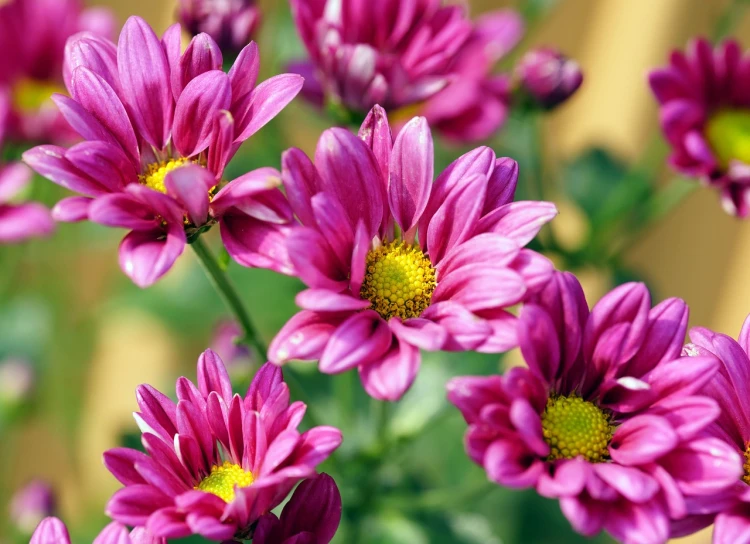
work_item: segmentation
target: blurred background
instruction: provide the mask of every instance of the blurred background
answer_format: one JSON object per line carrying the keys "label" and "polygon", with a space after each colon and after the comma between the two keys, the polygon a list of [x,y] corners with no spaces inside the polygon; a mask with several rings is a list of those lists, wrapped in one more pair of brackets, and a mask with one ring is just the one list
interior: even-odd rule
{"label": "blurred background", "polygon": [[[120,444],[137,445],[134,387],[147,382],[170,394],[179,374],[194,379],[196,357],[213,342],[217,323],[228,315],[189,250],[165,278],[148,290],[139,290],[119,271],[116,255],[121,232],[87,223],[62,225],[52,239],[0,248],[0,359],[18,359],[32,364],[35,376],[29,402],[16,403],[0,432],[0,542],[16,542],[7,514],[13,493],[34,478],[49,481],[58,496],[58,514],[69,523],[75,543],[89,543],[105,522],[103,504],[119,485],[100,463],[103,450]],[[484,472],[466,458],[461,441],[465,427],[456,410],[445,409],[444,382],[453,375],[494,372],[518,358],[464,354],[432,354],[426,357],[415,386],[391,412],[391,432],[399,438],[376,475],[379,497],[364,505],[352,490],[373,478],[361,452],[372,439],[370,408],[355,375],[320,376],[313,365],[297,366],[317,419],[345,429],[342,460],[359,455],[352,467],[325,465],[343,489],[345,518],[335,542],[357,542],[354,525],[366,528],[362,542],[405,544],[437,543],[508,544],[581,542],[553,503],[528,492],[514,492],[487,485]],[[615,200],[617,172],[644,159],[660,163],[667,154],[657,129],[656,106],[645,81],[648,70],[665,63],[671,48],[682,48],[693,35],[712,35],[731,2],[696,0],[544,0],[530,3],[547,12],[530,29],[518,52],[536,44],[553,44],[580,63],[585,74],[584,85],[571,101],[543,119],[546,197],[556,201],[562,211],[552,227],[560,245],[575,251],[600,229],[590,203],[580,200],[568,184],[590,183]],[[693,191],[668,215],[628,242],[617,262],[577,262],[550,255],[580,275],[591,304],[616,282],[634,278],[648,282],[656,301],[673,296],[683,297],[691,307],[691,321],[735,336],[750,307],[750,226],[724,214],[713,191]],[[260,166],[279,166],[280,151],[294,145],[310,152],[329,121],[298,100],[250,141],[234,161],[235,173]],[[295,311],[294,296],[302,285],[294,279],[232,265],[229,270],[267,341]],[[265,61],[261,71],[267,76],[282,71],[285,61],[304,55],[284,0],[259,2],[265,19],[257,40]],[[106,0],[87,3],[112,7],[121,23],[130,14],[142,15],[161,33],[173,20],[173,0]],[[519,160],[522,173],[530,151],[520,121],[512,119],[492,147]],[[246,389],[255,362],[240,354],[234,369],[238,390]],[[55,185],[37,181],[35,192],[51,204],[64,195]],[[472,14],[516,4],[497,0],[471,0]],[[460,155],[465,149],[442,145],[439,160],[441,168]],[[657,187],[674,176],[665,165],[644,181]],[[750,20],[733,21],[735,36],[747,36]],[[0,390],[17,383],[24,376],[0,375]],[[709,532],[682,540],[691,543],[710,542]],[[358,409],[348,412],[337,408],[342,397]]]}

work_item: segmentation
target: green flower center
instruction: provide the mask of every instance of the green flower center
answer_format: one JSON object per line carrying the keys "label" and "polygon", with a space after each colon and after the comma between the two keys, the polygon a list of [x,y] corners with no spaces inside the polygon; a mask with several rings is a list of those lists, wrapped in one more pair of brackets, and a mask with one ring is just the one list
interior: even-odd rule
{"label": "green flower center", "polygon": [[241,488],[250,486],[254,482],[254,477],[252,473],[244,470],[238,465],[226,461],[220,466],[213,466],[210,474],[203,479],[195,488],[195,489],[216,495],[228,503],[232,502],[235,497],[235,486]]}
{"label": "green flower center", "polygon": [[547,460],[572,459],[580,456],[590,462],[600,462],[609,457],[608,446],[612,438],[614,428],[611,424],[609,415],[592,403],[574,395],[568,397],[564,396],[554,396],[549,398],[542,417],[543,437],[551,449]]}
{"label": "green flower center", "polygon": [[429,306],[432,294],[436,286],[436,272],[430,261],[417,245],[406,244],[401,241],[393,241],[369,252],[366,259],[366,274],[360,292],[362,298],[371,301],[373,309],[379,313],[386,320],[395,315],[403,319],[418,317]]}
{"label": "green flower center", "polygon": [[708,121],[706,127],[706,134],[708,142],[722,167],[726,168],[732,160],[739,160],[750,165],[750,110],[721,110],[713,115]]}

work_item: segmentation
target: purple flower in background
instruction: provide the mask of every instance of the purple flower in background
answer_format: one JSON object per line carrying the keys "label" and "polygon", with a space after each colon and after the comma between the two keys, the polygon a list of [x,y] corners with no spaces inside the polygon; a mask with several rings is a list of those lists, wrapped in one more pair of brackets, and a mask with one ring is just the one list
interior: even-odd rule
{"label": "purple flower in background", "polygon": [[288,199],[301,224],[288,237],[288,252],[297,276],[310,288],[296,296],[302,310],[281,329],[269,348],[269,359],[280,364],[293,359],[319,360],[319,370],[330,375],[356,368],[369,395],[382,400],[398,400],[412,384],[420,365],[420,349],[433,350],[502,352],[516,345],[515,318],[505,310],[542,287],[551,275],[552,265],[545,257],[523,248],[558,211],[548,202],[513,202],[518,172],[515,160],[496,157],[491,148],[477,148],[455,161],[433,182],[433,146],[431,132],[424,118],[413,118],[393,141],[384,109],[375,106],[362,125],[359,138],[345,129],[335,128],[324,132],[318,143],[314,164],[300,149],[291,149],[282,156],[282,175]]}
{"label": "purple flower in background", "polygon": [[750,104],[750,57],[743,55],[738,41],[729,40],[713,48],[706,40],[700,39],[691,43],[686,53],[675,51],[671,54],[669,66],[653,71],[649,77],[651,88],[660,105],[660,120],[664,134],[672,148],[669,162],[679,172],[699,179],[720,191],[722,203],[727,212],[745,218],[750,216]]}
{"label": "purple flower in background", "polygon": [[282,370],[268,362],[258,371],[244,398],[233,394],[227,371],[216,354],[207,349],[198,360],[198,387],[184,377],[177,379],[177,404],[147,384],[137,388],[137,398],[141,412],[135,414],[147,454],[127,448],[116,448],[104,453],[105,465],[125,487],[114,494],[107,507],[108,515],[121,523],[145,527],[152,534],[166,538],[180,538],[195,534],[214,540],[251,538],[253,523],[283,501],[298,481],[314,476],[316,465],[322,462],[340,445],[342,438],[339,430],[331,427],[315,427],[301,434],[297,429],[307,407],[301,402],[289,403],[289,390],[282,377]]}
{"label": "purple flower in background", "polygon": [[[166,544],[166,539],[153,537],[144,528],[136,528],[130,533],[124,525],[114,522],[106,526],[94,540],[92,544]],[[66,526],[62,521],[54,517],[48,517],[41,522],[35,531],[29,544],[72,544]]]}
{"label": "purple flower in background", "polygon": [[522,58],[516,67],[516,73],[519,79],[521,87],[534,101],[544,108],[551,109],[564,102],[576,92],[583,82],[583,74],[577,62],[568,58],[554,48],[542,47],[528,52]]}
{"label": "purple flower in background", "polygon": [[334,480],[328,474],[322,473],[316,477],[305,480],[295,490],[289,502],[285,505],[279,519],[273,512],[260,517],[253,539],[253,544],[329,544],[336,532],[340,522],[342,511],[341,496]]}
{"label": "purple flower in background", "polygon": [[255,86],[260,64],[256,43],[245,46],[228,74],[222,71],[222,54],[215,42],[206,34],[197,35],[180,55],[180,25],[172,25],[160,40],[144,20],[131,16],[121,32],[118,45],[86,33],[71,38],[66,47],[65,81],[72,98],[57,94],[53,98],[67,120],[87,140],[68,149],[50,145],[37,147],[25,153],[23,159],[37,171],[56,183],[84,195],[65,198],[52,210],[56,219],[64,221],[90,220],[104,225],[131,229],[120,245],[120,265],[124,272],[141,288],[152,284],[169,270],[188,242],[218,221],[228,253],[244,266],[261,266],[283,272],[290,271],[279,246],[292,213],[278,188],[281,174],[270,168],[256,170],[227,183],[223,178],[224,168],[242,143],[273,118],[296,96],[302,85],[302,77],[292,74],[279,75]]}
{"label": "purple flower in background", "polygon": [[8,358],[0,363],[0,406],[14,406],[29,398],[33,391],[36,383],[36,378],[34,370],[31,364],[27,361],[17,358]]}
{"label": "purple flower in background", "polygon": [[178,19],[189,33],[194,36],[203,33],[208,34],[218,45],[223,53],[227,55],[236,55],[248,44],[261,22],[261,13],[254,0],[179,0],[177,15]]}
{"label": "purple flower in background", "polygon": [[111,36],[114,30],[114,19],[109,11],[102,8],[83,10],[83,3],[79,0],[11,0],[0,4],[0,49],[6,53],[0,66],[0,90],[9,93],[12,105],[9,136],[10,140],[26,142],[68,142],[75,139],[76,135],[62,117],[50,98],[53,93],[63,90],[62,71],[64,49],[67,38],[80,31],[87,30],[105,37]]}
{"label": "purple flower in background", "polygon": [[704,387],[703,392],[715,400],[721,408],[721,414],[708,430],[709,434],[729,443],[744,461],[744,473],[733,487],[720,494],[695,499],[688,504],[693,516],[679,525],[679,534],[688,534],[715,522],[713,543],[718,544],[750,544],[750,455],[750,357],[750,315],[744,323],[737,341],[726,335],[697,327],[690,330],[691,343],[685,346],[683,353],[692,356],[715,355],[721,363],[719,373]]}
{"label": "purple flower in background", "polygon": [[227,319],[218,322],[214,329],[212,341],[210,347],[224,362],[232,379],[234,380],[249,374],[254,358],[253,352],[246,345],[239,343],[244,337],[243,330],[237,321],[231,319]]}
{"label": "purple flower in background", "polygon": [[16,491],[11,500],[10,509],[10,519],[14,527],[23,535],[30,535],[43,519],[54,514],[56,510],[56,497],[50,485],[43,481],[33,481]]}
{"label": "purple flower in background", "polygon": [[699,395],[717,375],[718,363],[714,356],[680,357],[689,311],[683,300],[669,299],[652,308],[648,291],[643,284],[626,284],[611,291],[589,312],[582,289],[572,274],[557,272],[544,290],[525,305],[517,322],[520,348],[529,368],[513,368],[503,376],[454,378],[448,385],[448,399],[460,409],[469,426],[465,440],[468,455],[486,470],[490,480],[512,488],[534,487],[542,496],[559,499],[562,511],[577,532],[591,537],[603,529],[625,544],[662,543],[670,537],[670,521],[686,517],[689,498],[711,495],[733,486],[742,474],[741,454],[723,440],[705,435],[706,428],[719,416],[718,406],[709,398]]}

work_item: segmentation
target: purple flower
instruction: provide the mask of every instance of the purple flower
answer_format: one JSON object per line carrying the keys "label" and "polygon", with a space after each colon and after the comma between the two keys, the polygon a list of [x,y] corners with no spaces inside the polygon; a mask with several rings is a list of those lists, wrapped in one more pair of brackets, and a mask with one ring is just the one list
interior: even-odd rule
{"label": "purple flower", "polygon": [[[92,544],[166,544],[166,539],[153,537],[144,528],[136,528],[130,533],[124,525],[114,522],[106,526],[94,540]],[[54,517],[48,517],[41,521],[34,533],[29,544],[72,544],[67,529],[62,521]]]}
{"label": "purple flower", "polygon": [[177,404],[150,386],[138,387],[137,397],[141,412],[134,415],[143,433],[142,442],[148,454],[125,448],[116,448],[104,453],[104,464],[125,487],[114,494],[106,509],[109,516],[124,524],[145,527],[151,534],[166,538],[181,538],[195,533],[214,540],[251,538],[253,523],[283,501],[298,481],[313,476],[317,465],[326,459],[342,440],[340,430],[329,427],[315,427],[303,433],[296,430],[307,408],[302,402],[289,403],[289,391],[277,366],[267,363],[258,371],[244,398],[233,394],[227,371],[216,354],[207,349],[198,360],[198,387],[182,376],[176,383]]}
{"label": "purple flower", "polygon": [[260,517],[253,539],[253,544],[297,544],[301,543],[328,544],[336,533],[341,519],[342,507],[341,497],[334,480],[328,474],[322,473],[317,476],[304,481],[295,490],[290,500],[283,509],[279,520],[272,512]]}
{"label": "purple flower", "polygon": [[201,33],[207,33],[218,44],[223,53],[230,55],[237,55],[250,41],[261,21],[260,11],[256,4],[255,0],[179,0],[177,16],[179,20],[190,34],[195,36]]}
{"label": "purple flower", "polygon": [[72,98],[57,94],[53,98],[68,121],[87,140],[69,149],[53,146],[38,146],[23,155],[32,168],[56,183],[84,195],[63,199],[52,212],[61,221],[91,220],[104,225],[131,229],[120,245],[120,267],[138,286],[149,286],[169,270],[189,242],[218,221],[227,250],[241,264],[289,272],[280,240],[292,215],[279,189],[280,174],[272,168],[261,168],[227,183],[223,178],[224,168],[242,143],[273,118],[297,95],[303,83],[300,75],[279,75],[255,86],[260,63],[256,43],[245,46],[228,75],[222,71],[222,55],[216,43],[206,34],[197,35],[180,55],[180,25],[171,26],[160,41],[144,20],[132,16],[124,25],[118,45],[86,33],[71,38],[66,47],[65,79]]}
{"label": "purple flower", "polygon": [[56,498],[50,485],[43,481],[32,481],[14,494],[11,501],[10,510],[10,518],[14,527],[23,535],[30,535],[43,519],[54,514],[56,509]]}
{"label": "purple flower", "polygon": [[660,120],[664,134],[672,148],[670,163],[679,172],[696,177],[720,191],[722,203],[727,212],[744,218],[750,216],[750,193],[747,189],[750,183],[750,84],[750,57],[744,56],[737,41],[729,40],[714,48],[706,40],[700,39],[691,43],[686,53],[675,51],[671,54],[669,66],[653,71],[649,77],[651,88],[660,105]]}
{"label": "purple flower", "polygon": [[543,286],[551,274],[552,264],[539,254],[523,248],[557,212],[553,204],[544,202],[512,202],[517,180],[517,164],[485,147],[469,152],[449,166],[433,183],[433,148],[431,132],[424,118],[413,118],[393,141],[384,109],[375,106],[361,127],[359,138],[344,129],[332,128],[321,135],[315,155],[315,165],[300,149],[291,149],[282,156],[282,178],[292,208],[302,224],[288,236],[288,252],[297,276],[310,288],[296,296],[302,310],[282,328],[269,349],[270,360],[280,364],[292,359],[319,360],[319,370],[330,375],[357,368],[366,391],[377,399],[398,400],[412,384],[420,365],[420,349],[433,350],[502,352],[516,345],[515,318],[505,310]]}
{"label": "purple flower", "polygon": [[10,93],[12,106],[9,137],[13,140],[28,142],[69,142],[77,137],[50,99],[52,94],[62,89],[63,82],[61,76],[65,43],[68,37],[79,31],[87,30],[102,36],[110,37],[114,29],[114,19],[108,10],[101,8],[84,10],[81,0],[11,0],[0,5],[0,49],[6,52],[0,67],[0,89]]}
{"label": "purple flower", "polygon": [[626,284],[611,291],[589,312],[582,289],[573,274],[557,272],[544,290],[525,305],[518,320],[519,345],[529,368],[513,368],[503,376],[454,378],[448,385],[448,399],[460,409],[469,426],[465,440],[468,456],[485,469],[491,481],[513,488],[534,487],[542,496],[559,499],[562,511],[577,532],[591,537],[603,529],[625,544],[666,542],[670,535],[670,521],[687,516],[687,498],[711,495],[732,486],[741,474],[741,456],[725,441],[704,435],[705,429],[719,414],[718,406],[709,398],[698,395],[717,375],[718,363],[713,356],[679,357],[688,320],[688,308],[680,299],[669,299],[652,308],[648,291],[643,284]]}
{"label": "purple flower", "polygon": [[583,75],[577,62],[568,58],[554,48],[542,47],[528,52],[522,58],[516,67],[516,72],[520,81],[521,88],[539,105],[547,109],[552,109],[568,99],[576,92],[583,82]]}
{"label": "purple flower", "polygon": [[232,379],[235,380],[246,375],[250,376],[251,368],[252,364],[255,359],[253,352],[245,345],[238,343],[245,336],[239,324],[234,320],[228,319],[218,322],[214,329],[213,339],[210,347],[224,362]]}
{"label": "purple flower", "polygon": [[689,330],[691,343],[686,345],[683,351],[684,355],[699,356],[714,355],[721,363],[719,373],[704,387],[703,392],[715,400],[721,409],[719,417],[708,429],[709,434],[730,444],[744,462],[743,473],[733,487],[715,495],[693,499],[689,506],[693,516],[678,526],[679,534],[686,534],[708,525],[715,520],[714,544],[750,544],[750,455],[750,406],[748,402],[750,395],[750,319],[749,315],[744,323],[737,342],[729,336],[698,327]]}

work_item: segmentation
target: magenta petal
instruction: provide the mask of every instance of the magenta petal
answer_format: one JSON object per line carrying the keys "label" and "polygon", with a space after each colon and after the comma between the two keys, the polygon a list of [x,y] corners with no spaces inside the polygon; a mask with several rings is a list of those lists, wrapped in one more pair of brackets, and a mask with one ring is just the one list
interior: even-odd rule
{"label": "magenta petal", "polygon": [[468,267],[451,273],[441,278],[433,294],[433,301],[437,302],[448,301],[456,301],[470,311],[476,311],[508,307],[521,301],[526,291],[526,287],[522,277],[515,271],[503,268],[497,268],[487,265],[479,265],[472,268]]}
{"label": "magenta petal", "polygon": [[107,190],[72,165],[65,157],[65,148],[49,145],[39,146],[27,151],[23,154],[23,160],[36,172],[57,184],[73,191],[92,196],[107,194]]}
{"label": "magenta petal", "polygon": [[412,318],[402,321],[398,318],[391,318],[389,321],[390,328],[400,341],[406,342],[426,351],[436,351],[441,349],[447,340],[447,332],[444,328],[430,320],[419,318]]}
{"label": "magenta petal", "polygon": [[597,501],[593,500],[588,500],[577,497],[563,497],[560,501],[561,511],[571,524],[576,531],[585,536],[592,537],[601,531],[604,523],[607,508]]}
{"label": "magenta petal", "polygon": [[209,71],[222,71],[223,60],[221,52],[215,41],[208,34],[200,33],[193,37],[185,51],[179,59],[177,67],[171,74],[171,82],[173,95],[176,102],[185,88],[191,81],[200,75]]}
{"label": "magenta petal", "polygon": [[288,200],[295,214],[303,225],[311,226],[315,223],[312,210],[311,198],[322,189],[322,182],[316,168],[304,152],[296,148],[292,148],[282,153],[282,177]]}
{"label": "magenta petal", "polygon": [[526,201],[520,201],[501,206],[482,218],[478,223],[476,229],[476,233],[493,232],[511,238],[520,246],[524,246],[534,238],[542,227],[556,216],[558,212],[554,204],[548,202]]}
{"label": "magenta petal", "polygon": [[189,82],[178,99],[175,109],[174,116],[173,138],[175,146],[182,156],[190,157],[199,153],[208,147],[214,135],[215,122],[217,114],[222,110],[228,110],[231,99],[231,86],[228,76],[220,70],[212,70],[198,76]]}
{"label": "magenta petal", "polygon": [[123,525],[116,522],[112,522],[106,526],[98,536],[94,540],[91,544],[132,544],[128,529]]}
{"label": "magenta petal", "polygon": [[[102,78],[117,92],[120,88],[119,78],[117,70],[117,50],[115,44],[109,40],[89,32],[83,32],[71,37],[67,42],[65,46],[63,74],[67,89],[72,90],[72,74],[77,67],[84,66]],[[77,98],[74,93],[72,98]]]}
{"label": "magenta petal", "polygon": [[70,544],[70,539],[67,528],[63,522],[57,518],[51,517],[47,517],[40,522],[32,536],[29,544]]}
{"label": "magenta petal", "polygon": [[219,356],[213,350],[208,349],[200,355],[197,365],[197,370],[198,386],[203,396],[207,398],[212,391],[219,393],[227,404],[231,402],[232,394],[232,387],[229,375],[223,362]]}
{"label": "magenta petal", "polygon": [[[713,544],[750,544],[750,506],[743,504],[725,512],[721,513],[716,517],[713,540]],[[34,544],[33,539],[31,544]]]}
{"label": "magenta petal", "polygon": [[295,301],[300,308],[322,312],[344,312],[361,310],[367,308],[371,305],[370,301],[357,298],[345,293],[340,293],[324,289],[308,289],[301,292],[296,296]]}
{"label": "magenta petal", "polygon": [[145,525],[150,515],[161,508],[172,506],[172,499],[159,490],[149,485],[132,485],[116,491],[108,503],[106,509],[106,514],[115,520],[128,525]]}
{"label": "magenta petal", "polygon": [[538,458],[530,453],[522,444],[503,439],[494,441],[487,450],[483,461],[483,465],[490,480],[505,486],[516,488],[523,488],[535,486],[544,469],[544,463]]}
{"label": "magenta petal", "polygon": [[578,495],[584,488],[590,470],[586,461],[579,457],[574,459],[564,461],[556,464],[550,474],[543,474],[537,485],[537,490],[541,495],[549,498],[566,497],[573,497]]}
{"label": "magenta petal", "polygon": [[279,172],[275,168],[264,167],[249,172],[227,183],[213,198],[211,204],[212,214],[217,217],[222,216],[229,208],[236,208],[257,219],[266,219],[278,223],[284,223],[293,219],[286,209],[283,217],[262,217],[257,198],[270,190],[275,189],[280,185],[281,180]]}
{"label": "magenta petal", "polygon": [[90,220],[107,226],[124,228],[142,231],[150,231],[157,230],[160,226],[160,222],[155,212],[143,204],[140,200],[128,193],[116,193],[98,198],[91,203],[88,209],[88,215]]}
{"label": "magenta petal", "polygon": [[648,500],[658,492],[659,487],[656,481],[650,476],[639,469],[617,465],[610,463],[599,463],[593,465],[593,469],[600,478],[622,495],[631,501],[642,503]]}
{"label": "magenta petal", "polygon": [[319,359],[326,344],[333,333],[341,322],[341,318],[335,315],[329,315],[303,310],[291,318],[279,332],[271,343],[269,349],[269,359],[278,364],[294,359],[309,360]]}
{"label": "magenta petal", "polygon": [[309,287],[319,289],[327,289],[339,292],[344,290],[346,286],[346,274],[322,235],[315,229],[303,227],[299,227],[292,230],[287,239],[287,248],[297,276]]}
{"label": "magenta petal", "polygon": [[482,214],[484,216],[501,207],[512,202],[514,197],[518,179],[518,163],[514,160],[507,157],[503,157],[496,160],[493,172],[488,179],[488,185],[486,198]]}
{"label": "magenta petal", "polygon": [[23,241],[30,238],[47,236],[54,231],[55,225],[48,209],[39,203],[29,202],[13,206],[0,204],[0,243],[14,243]]}
{"label": "magenta petal", "polygon": [[625,503],[609,509],[608,513],[604,520],[604,528],[616,539],[626,544],[647,543],[663,543],[669,538],[669,518],[661,501],[653,500],[645,504]]}
{"label": "magenta petal", "polygon": [[93,199],[85,197],[67,197],[58,202],[52,209],[52,217],[55,221],[64,222],[76,222],[88,219],[88,211]]}
{"label": "magenta petal", "polygon": [[340,202],[327,193],[323,192],[313,196],[311,201],[315,223],[319,232],[326,241],[335,255],[342,270],[346,270],[351,263],[354,241],[354,231],[348,221],[347,215]]}
{"label": "magenta petal", "polygon": [[327,544],[332,539],[338,528],[341,519],[342,507],[341,495],[333,479],[324,472],[317,476],[306,480],[297,487],[292,497],[282,511],[281,518],[284,536],[289,537],[304,532],[312,533],[315,539],[313,542],[320,544]]}
{"label": "magenta petal", "polygon": [[547,312],[539,306],[532,304],[528,304],[523,307],[518,323],[518,337],[522,354],[531,371],[535,373],[547,383],[552,385],[557,377],[560,365],[560,346],[557,334],[552,320]]}
{"label": "magenta petal", "polygon": [[172,228],[166,235],[166,239],[162,230],[150,231],[133,231],[124,238],[120,246],[119,255],[119,260],[121,268],[137,286],[144,288],[153,284],[170,269],[176,260],[184,250],[186,242],[185,234],[182,226],[178,224],[178,228]]}
{"label": "magenta petal", "polygon": [[682,299],[673,298],[664,301],[656,306],[649,312],[648,327],[643,345],[632,362],[628,364],[628,373],[635,376],[641,376],[660,363],[678,358],[685,338],[689,314],[689,310],[686,303]]}
{"label": "magenta petal", "polygon": [[137,173],[132,162],[118,146],[106,142],[94,141],[85,141],[74,146],[66,151],[65,158],[76,168],[94,180],[109,192],[121,191],[125,186],[138,180]]}
{"label": "magenta petal", "polygon": [[331,336],[320,358],[319,369],[323,372],[329,374],[340,373],[353,367],[374,361],[383,356],[391,346],[392,340],[392,335],[386,322],[375,312],[371,310],[365,310],[351,316],[339,326]]}
{"label": "magenta petal", "polygon": [[440,277],[461,269],[465,267],[469,269],[480,264],[491,264],[497,267],[502,267],[511,263],[519,254],[519,246],[511,239],[490,233],[473,236],[471,239],[453,248],[443,259],[438,267]]}
{"label": "magenta petal", "polygon": [[271,269],[283,274],[292,274],[294,269],[287,250],[286,241],[290,231],[288,226],[271,224],[248,216],[244,214],[235,212],[222,216],[220,221],[222,241],[231,257],[238,263],[245,266]]}
{"label": "magenta petal", "polygon": [[632,466],[650,463],[671,450],[678,444],[679,438],[667,420],[661,417],[645,414],[628,420],[618,427],[613,437],[609,448],[612,459],[618,463]]}
{"label": "magenta petal", "polygon": [[514,399],[511,405],[509,414],[511,423],[517,431],[519,436],[530,450],[541,457],[546,457],[550,452],[550,448],[544,438],[540,415],[537,411],[526,398],[521,397]]}
{"label": "magenta petal", "polygon": [[202,225],[207,221],[209,206],[209,197],[208,192],[215,182],[214,176],[206,169],[200,166],[192,164],[187,164],[168,173],[164,181],[168,194],[174,198],[183,205],[191,222],[198,227]]}
{"label": "magenta petal", "polygon": [[164,48],[148,23],[139,17],[133,16],[127,20],[121,32],[118,45],[118,67],[123,94],[129,106],[129,110],[140,133],[145,140],[159,150],[164,148],[170,137],[173,111],[173,99],[170,84],[170,69]]}
{"label": "magenta petal", "polygon": [[359,130],[358,135],[367,145],[372,151],[380,168],[384,185],[387,187],[390,174],[390,167],[393,144],[391,129],[389,124],[387,115],[384,109],[378,105],[375,105],[368,114]]}
{"label": "magenta petal", "polygon": [[237,143],[245,141],[280,113],[296,96],[302,88],[304,80],[301,76],[294,74],[282,74],[273,77],[263,82],[254,89],[242,104],[232,104],[232,111],[237,123],[238,134],[235,139]]}
{"label": "magenta petal", "polygon": [[32,172],[27,166],[21,163],[12,163],[4,165],[0,165],[0,204],[9,203],[14,196],[21,191],[24,187],[28,185],[32,177]]}
{"label": "magenta petal", "polygon": [[492,333],[492,328],[490,324],[476,316],[459,303],[452,301],[447,301],[431,304],[420,317],[436,322],[448,332],[448,339],[443,349],[450,351],[459,351],[477,349]]}
{"label": "magenta petal", "polygon": [[398,341],[393,344],[390,350],[376,360],[360,364],[359,369],[360,378],[364,388],[370,396],[378,400],[395,402],[399,400],[412,385],[420,368],[421,356],[418,348],[406,342]]}
{"label": "magenta petal", "polygon": [[242,49],[237,58],[228,72],[232,85],[233,111],[236,111],[234,105],[248,98],[255,86],[260,68],[260,58],[256,42],[251,42]]}
{"label": "magenta petal", "polygon": [[396,221],[405,234],[406,241],[411,241],[412,236],[408,234],[415,225],[427,206],[433,179],[434,163],[434,152],[431,132],[426,120],[422,117],[416,117],[404,126],[399,133],[394,143],[390,167],[390,179],[388,190],[390,208]]}
{"label": "magenta petal", "polygon": [[119,145],[118,141],[115,137],[95,116],[76,101],[67,96],[59,94],[53,94],[51,98],[56,105],[67,122],[84,140],[92,141],[96,140],[113,144]]}

